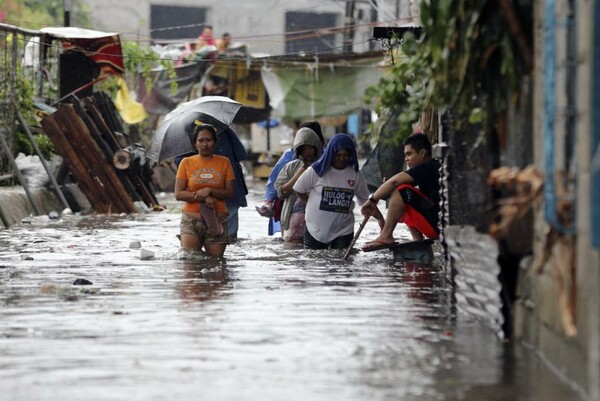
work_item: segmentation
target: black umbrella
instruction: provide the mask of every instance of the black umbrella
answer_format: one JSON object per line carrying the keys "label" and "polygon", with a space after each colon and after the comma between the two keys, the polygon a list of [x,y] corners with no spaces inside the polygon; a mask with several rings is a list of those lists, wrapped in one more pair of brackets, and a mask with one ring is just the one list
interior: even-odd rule
{"label": "black umbrella", "polygon": [[219,133],[229,126],[242,106],[242,104],[227,97],[219,96],[205,96],[182,104],[165,116],[164,121],[157,129],[146,155],[151,160],[157,163],[175,157],[192,152],[194,148],[191,142],[191,136],[196,125],[201,123],[214,125]]}

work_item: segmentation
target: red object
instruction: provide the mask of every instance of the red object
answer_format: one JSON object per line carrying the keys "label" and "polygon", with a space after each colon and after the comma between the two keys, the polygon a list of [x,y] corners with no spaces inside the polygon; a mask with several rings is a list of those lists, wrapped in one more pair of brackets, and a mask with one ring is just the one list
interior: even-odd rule
{"label": "red object", "polygon": [[[416,229],[428,238],[433,239],[438,239],[439,235],[436,231],[422,214],[408,204],[405,204],[405,210],[401,217],[400,216],[399,222],[404,223],[408,226]],[[399,190],[405,188],[411,188],[411,190],[417,193],[425,199],[429,200],[425,195],[413,186],[406,184],[402,184],[395,189]]]}
{"label": "red object", "polygon": [[124,71],[124,65],[120,40],[118,35],[113,36],[108,36],[100,38],[88,39],[83,39],[73,38],[63,41],[63,48],[66,50],[78,50],[96,62],[99,66],[103,74],[112,74],[121,75]]}
{"label": "red object", "polygon": [[273,202],[273,212],[274,210],[273,218],[276,222],[280,221],[282,209],[284,201],[280,198],[276,198]]}

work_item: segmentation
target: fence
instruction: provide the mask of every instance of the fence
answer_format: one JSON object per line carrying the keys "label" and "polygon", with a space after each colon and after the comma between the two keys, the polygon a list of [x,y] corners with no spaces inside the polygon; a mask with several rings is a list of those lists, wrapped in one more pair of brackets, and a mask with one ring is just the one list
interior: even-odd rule
{"label": "fence", "polygon": [[17,110],[21,110],[27,119],[32,119],[31,113],[34,102],[38,100],[48,102],[56,98],[57,76],[57,47],[53,46],[50,38],[42,32],[25,29],[5,24],[0,24],[0,144],[2,148],[0,160],[0,182],[13,177],[14,167],[8,154],[13,154],[17,144],[17,132],[19,128],[17,116]]}

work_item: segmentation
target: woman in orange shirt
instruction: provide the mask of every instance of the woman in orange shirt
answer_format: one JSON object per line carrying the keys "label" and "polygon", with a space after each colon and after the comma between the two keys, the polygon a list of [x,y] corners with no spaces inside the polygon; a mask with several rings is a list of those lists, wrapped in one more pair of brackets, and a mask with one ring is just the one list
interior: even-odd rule
{"label": "woman in orange shirt", "polygon": [[225,200],[232,197],[234,192],[234,174],[229,158],[213,154],[217,139],[216,129],[208,124],[197,126],[194,133],[193,143],[199,154],[184,158],[178,167],[175,185],[175,196],[177,200],[186,202],[182,209],[182,217],[180,225],[181,246],[185,251],[200,251],[204,248],[206,253],[213,256],[223,256],[228,240],[228,233],[226,221],[228,212]]}

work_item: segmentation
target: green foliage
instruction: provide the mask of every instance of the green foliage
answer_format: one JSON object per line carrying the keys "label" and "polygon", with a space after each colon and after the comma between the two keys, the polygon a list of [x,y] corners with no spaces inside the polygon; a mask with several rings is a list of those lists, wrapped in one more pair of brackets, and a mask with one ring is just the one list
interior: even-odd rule
{"label": "green foliage", "polygon": [[[170,60],[160,59],[158,55],[149,47],[145,47],[141,46],[135,42],[123,42],[122,46],[123,60],[126,73],[129,78],[127,80],[130,87],[134,87],[137,83],[135,78],[139,72],[144,79],[146,92],[150,93],[154,80],[152,73],[153,70],[162,68],[161,74],[165,74],[170,78],[176,78],[176,73],[174,67],[174,63]],[[110,93],[113,99],[119,89],[119,85],[114,77],[110,77],[97,84],[97,89]],[[172,82],[170,88],[173,95],[177,93],[178,86],[176,82]]]}
{"label": "green foliage", "polygon": [[[43,134],[33,135],[33,137],[42,155],[45,160],[50,160],[54,154],[58,154],[50,138]],[[17,130],[15,137],[15,153],[22,153],[26,155],[32,155],[36,154],[35,150],[31,142],[25,133]]]}
{"label": "green foliage", "polygon": [[406,35],[400,56],[388,73],[381,80],[378,85],[368,88],[366,92],[367,100],[375,100],[376,111],[380,113],[384,110],[400,110],[398,118],[398,129],[394,136],[398,142],[412,133],[412,124],[418,120],[428,102],[428,93],[432,90],[428,84],[428,78],[431,73],[429,59],[423,52],[423,46],[411,35]]}
{"label": "green foliage", "polygon": [[[168,78],[176,78],[176,73],[174,67],[174,61],[162,59],[149,47],[143,47],[135,42],[124,42],[122,45],[124,60],[124,64],[127,71],[134,74],[141,73],[145,80],[146,89],[149,93],[153,85],[152,70],[158,67],[163,67],[163,74],[167,74]],[[177,92],[177,83],[173,82],[170,89],[173,95]]]}
{"label": "green foliage", "polygon": [[[29,127],[37,126],[36,113],[34,105],[34,83],[25,76],[19,64],[16,71],[17,85],[19,90],[15,92],[16,99],[15,99],[19,112]],[[35,150],[28,137],[21,126],[17,123],[15,137],[15,154],[22,153],[26,155],[31,155],[35,154]],[[46,160],[50,159],[52,155],[57,153],[51,140],[43,133],[32,135],[43,156]],[[21,40],[18,42],[22,43],[25,41]]]}
{"label": "green foliage", "polygon": [[25,8],[23,8],[22,15],[24,20],[34,22],[39,25],[58,26],[62,26],[64,21],[63,4],[63,0],[28,0],[24,1]]}
{"label": "green foliage", "polygon": [[[26,27],[32,29],[38,29],[45,26],[63,26],[64,22],[64,0],[28,0],[20,1],[0,0],[0,9],[8,11],[7,22],[11,24]],[[72,5],[71,14],[71,25],[76,26],[86,27],[90,25],[88,8],[83,0],[71,0]]]}
{"label": "green foliage", "polygon": [[420,41],[410,34],[405,35],[400,49],[401,55],[400,59],[380,82],[366,92],[367,99],[374,102],[377,110],[396,108],[402,111],[399,116],[400,129],[395,135],[402,138],[410,134],[412,125],[426,108],[432,107],[441,112],[452,108],[461,118],[456,119],[457,129],[466,122],[479,123],[486,127],[497,115],[504,112],[508,104],[515,99],[521,79],[525,73],[524,63],[510,35],[510,30],[497,2],[490,0],[445,0],[421,2],[420,14],[424,32],[424,39]]}

